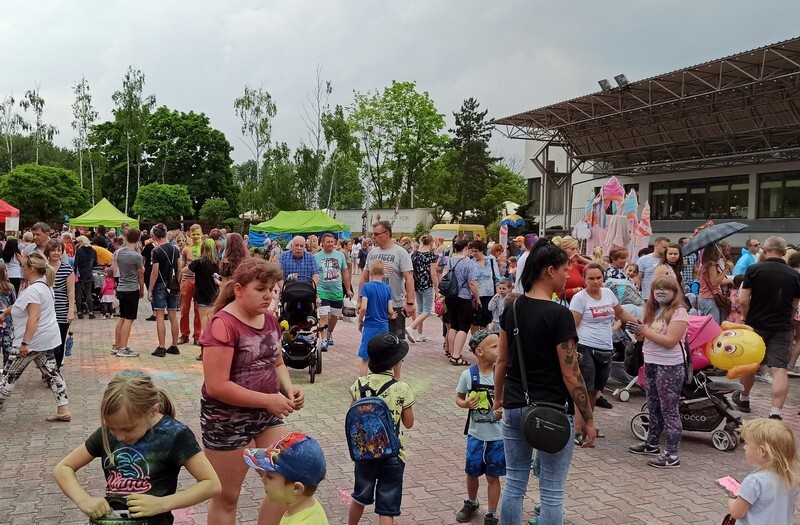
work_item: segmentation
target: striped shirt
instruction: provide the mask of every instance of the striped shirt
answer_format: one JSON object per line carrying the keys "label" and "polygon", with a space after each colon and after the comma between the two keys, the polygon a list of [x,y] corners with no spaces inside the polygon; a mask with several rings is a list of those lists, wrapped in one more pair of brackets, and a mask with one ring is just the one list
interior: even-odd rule
{"label": "striped shirt", "polygon": [[73,273],[73,269],[71,265],[62,261],[56,273],[53,289],[55,297],[55,307],[56,319],[58,323],[67,323],[67,317],[69,308],[69,304],[67,290],[67,279]]}

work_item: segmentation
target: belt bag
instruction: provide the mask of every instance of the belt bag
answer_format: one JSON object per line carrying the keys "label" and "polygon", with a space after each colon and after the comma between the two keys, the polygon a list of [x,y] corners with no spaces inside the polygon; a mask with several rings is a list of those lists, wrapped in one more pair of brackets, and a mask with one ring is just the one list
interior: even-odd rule
{"label": "belt bag", "polygon": [[512,304],[512,317],[514,321],[513,333],[520,367],[520,371],[525,400],[528,407],[520,420],[520,431],[527,443],[534,449],[551,454],[558,452],[566,446],[571,438],[571,425],[566,413],[568,406],[545,402],[531,402],[529,398],[526,371],[522,354],[523,350],[519,333],[519,324],[517,318],[516,306],[517,298]]}

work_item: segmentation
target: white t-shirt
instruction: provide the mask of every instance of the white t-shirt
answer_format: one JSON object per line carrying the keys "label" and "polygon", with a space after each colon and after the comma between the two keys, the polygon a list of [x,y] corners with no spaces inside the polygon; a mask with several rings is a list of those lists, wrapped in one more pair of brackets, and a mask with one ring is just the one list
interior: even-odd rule
{"label": "white t-shirt", "polygon": [[525,251],[519,258],[517,262],[517,269],[514,287],[513,290],[514,293],[522,294],[526,292],[523,288],[523,284],[521,279],[526,261],[529,255],[529,251]]}
{"label": "white t-shirt", "polygon": [[383,260],[385,267],[385,272],[383,278],[383,282],[389,284],[392,289],[393,305],[394,308],[400,308],[404,307],[406,299],[405,294],[405,272],[413,272],[413,266],[410,255],[405,249],[398,245],[393,243],[389,248],[384,249],[376,246],[369,252],[366,263],[366,268],[369,268],[371,262],[376,259]]}
{"label": "white t-shirt", "polygon": [[612,328],[615,318],[615,308],[619,303],[615,294],[610,289],[601,288],[601,298],[598,300],[591,297],[585,289],[575,294],[570,303],[569,309],[581,315],[581,321],[577,328],[578,341],[581,345],[603,350],[613,350]]}
{"label": "white t-shirt", "polygon": [[746,525],[759,525],[763,524],[776,525],[791,525],[797,493],[797,488],[787,488],[778,475],[770,471],[761,470],[748,475],[743,481],[738,494],[743,499],[751,504],[745,517],[737,520],[737,524]]}
{"label": "white t-shirt", "polygon": [[[666,348],[647,339],[643,342],[643,353],[645,363],[661,365],[672,366],[684,363],[683,351],[681,344],[686,334],[685,330],[678,343],[673,348]],[[661,319],[657,318],[650,324],[650,328],[660,334],[666,335],[668,328],[668,324],[663,322]],[[671,322],[682,321],[688,323],[689,319],[688,313],[685,308],[679,308],[673,313]]]}
{"label": "white t-shirt", "polygon": [[28,346],[29,351],[45,351],[54,349],[61,343],[60,332],[56,319],[54,291],[46,283],[44,277],[30,284],[22,291],[11,309],[11,314],[14,324],[14,336],[13,347],[18,350],[24,338],[28,317],[27,305],[32,304],[39,304],[41,312],[38,326]]}

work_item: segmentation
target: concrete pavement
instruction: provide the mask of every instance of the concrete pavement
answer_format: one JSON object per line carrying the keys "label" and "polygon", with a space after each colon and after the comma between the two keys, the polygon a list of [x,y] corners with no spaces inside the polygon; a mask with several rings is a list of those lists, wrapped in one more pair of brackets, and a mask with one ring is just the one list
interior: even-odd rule
{"label": "concrete pavement", "polygon": [[[134,325],[131,346],[143,354],[138,358],[120,358],[109,354],[115,320],[78,320],[74,323],[75,347],[64,368],[73,419],[70,423],[47,423],[44,418],[55,410],[52,393],[42,383],[37,371],[28,368],[0,414],[0,523],[12,525],[45,524],[84,524],[88,521],[60,491],[52,479],[51,470],[64,455],[83,442],[99,424],[100,397],[107,381],[118,371],[130,367],[148,370],[171,395],[178,406],[178,419],[189,425],[199,438],[199,390],[202,383],[202,365],[194,359],[200,348],[189,345],[181,345],[181,355],[158,358],[148,355],[155,347],[155,323],[143,321],[147,314],[144,304]],[[645,398],[636,392],[626,404],[605,395],[615,404],[612,410],[597,409],[596,422],[608,437],[598,440],[596,448],[576,450],[568,481],[565,506],[567,523],[575,525],[598,524],[632,525],[653,524],[720,523],[725,512],[725,497],[713,480],[729,474],[740,480],[751,470],[745,463],[742,447],[731,453],[720,452],[712,447],[709,434],[685,434],[681,447],[681,469],[661,470],[646,467],[646,458],[629,454],[626,447],[636,442],[628,426]],[[400,524],[455,524],[454,516],[465,497],[463,466],[465,412],[454,405],[454,390],[463,367],[450,366],[441,350],[441,323],[435,318],[425,323],[431,342],[412,344],[401,378],[411,384],[417,396],[415,428],[407,432],[408,460]],[[344,439],[343,420],[349,401],[348,389],[357,376],[359,335],[355,324],[340,322],[335,334],[336,345],[324,355],[324,373],[310,386],[307,370],[292,370],[292,380],[306,392],[306,408],[287,418],[287,429],[305,431],[319,439],[328,460],[328,473],[317,494],[333,524],[345,523],[353,479],[352,466]],[[253,473],[247,477],[240,500],[240,524],[256,524],[257,507],[264,494],[259,478]],[[102,494],[104,482],[99,462],[93,462],[78,475],[92,493]],[[797,430],[800,383],[793,379],[784,418]],[[206,524],[206,505],[176,512],[176,524]],[[768,386],[756,383],[753,401],[755,416],[768,414]],[[536,480],[532,478],[524,505],[528,517],[539,495]],[[479,493],[482,508],[474,523],[482,523],[486,492],[484,483]],[[368,507],[363,523],[377,523],[377,518]],[[181,486],[192,481],[184,471],[181,476]]]}

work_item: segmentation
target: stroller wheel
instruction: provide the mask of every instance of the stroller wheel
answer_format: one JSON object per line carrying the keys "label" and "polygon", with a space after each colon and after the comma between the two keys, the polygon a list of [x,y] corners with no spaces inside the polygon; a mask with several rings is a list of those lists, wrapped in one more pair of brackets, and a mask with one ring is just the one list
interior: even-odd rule
{"label": "stroller wheel", "polygon": [[724,451],[732,451],[738,446],[738,439],[735,434],[731,433],[726,430],[717,430],[712,433],[712,443],[717,450]]}
{"label": "stroller wheel", "polygon": [[312,362],[309,366],[310,383],[314,383],[315,382],[316,368],[316,363]]}
{"label": "stroller wheel", "polygon": [[630,397],[630,393],[629,391],[624,389],[620,389],[617,394],[617,399],[622,402],[626,402],[629,401]]}
{"label": "stroller wheel", "polygon": [[631,421],[630,427],[632,432],[636,438],[642,441],[646,441],[649,428],[649,414],[646,412],[642,412],[635,415]]}
{"label": "stroller wheel", "polygon": [[323,359],[323,352],[322,352],[318,349],[317,348],[316,354],[316,358],[315,373],[317,374],[321,374],[323,369],[322,363]]}

